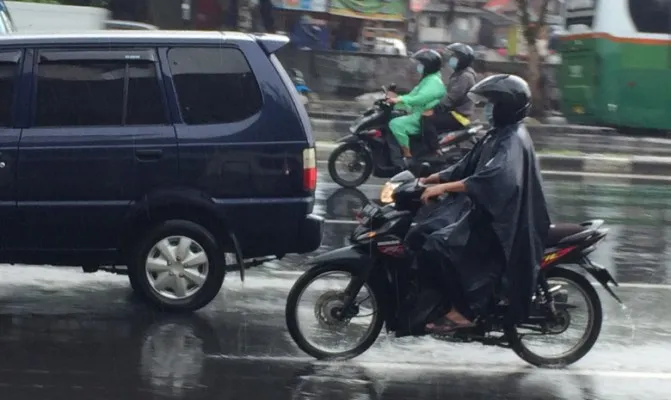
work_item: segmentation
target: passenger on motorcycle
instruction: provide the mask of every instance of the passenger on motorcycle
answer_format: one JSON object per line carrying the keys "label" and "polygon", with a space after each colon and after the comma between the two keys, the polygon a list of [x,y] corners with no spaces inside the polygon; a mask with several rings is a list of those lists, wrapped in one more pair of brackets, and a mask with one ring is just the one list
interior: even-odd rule
{"label": "passenger on motorcycle", "polygon": [[[393,104],[404,106],[409,109],[409,114],[392,119],[389,123],[389,127],[401,148],[400,152],[391,141],[391,159],[397,167],[405,168],[411,155],[409,140],[409,135],[420,134],[421,130],[420,121],[422,114],[436,106],[445,95],[446,91],[440,73],[442,66],[442,57],[436,50],[424,49],[414,53],[410,58],[417,63],[416,68],[421,77],[420,81],[414,89],[406,95],[398,96],[392,92],[388,92],[388,101]],[[401,158],[401,154],[405,157],[405,161]]]}
{"label": "passenger on motorcycle", "polygon": [[433,110],[424,116],[422,122],[423,132],[431,148],[437,150],[439,146],[438,139],[440,133],[454,131],[462,129],[470,123],[469,119],[473,113],[474,107],[473,101],[467,95],[476,82],[476,75],[472,65],[475,58],[473,49],[468,45],[460,43],[454,43],[446,47],[445,53],[448,57],[447,64],[453,71],[447,83],[447,94]]}
{"label": "passenger on motorcycle", "polygon": [[494,75],[480,82],[471,89],[469,95],[474,102],[485,102],[486,114],[492,128],[458,164],[420,181],[425,184],[437,184],[427,188],[422,196],[423,203],[448,193],[452,195],[442,199],[426,220],[420,222],[407,234],[407,246],[418,253],[418,263],[423,289],[440,295],[444,300],[439,319],[425,326],[430,333],[443,333],[474,326],[477,318],[489,309],[495,294],[497,299],[505,299],[508,305],[508,317],[516,322],[527,316],[536,284],[536,279],[550,223],[534,148],[523,122],[530,108],[531,95],[527,83],[521,78],[511,75]]}

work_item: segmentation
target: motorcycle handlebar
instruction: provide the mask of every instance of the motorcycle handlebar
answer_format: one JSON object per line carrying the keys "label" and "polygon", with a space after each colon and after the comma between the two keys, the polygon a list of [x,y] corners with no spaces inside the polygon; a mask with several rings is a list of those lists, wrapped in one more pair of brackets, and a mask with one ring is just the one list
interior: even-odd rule
{"label": "motorcycle handlebar", "polygon": [[385,95],[386,96],[389,91],[395,92],[397,87],[398,86],[394,83],[392,83],[388,89],[385,85],[381,86],[382,90]]}

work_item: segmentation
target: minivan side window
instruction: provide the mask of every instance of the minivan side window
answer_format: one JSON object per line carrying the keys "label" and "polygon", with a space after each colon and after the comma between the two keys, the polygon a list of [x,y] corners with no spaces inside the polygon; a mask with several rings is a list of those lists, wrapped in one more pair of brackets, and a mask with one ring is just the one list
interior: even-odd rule
{"label": "minivan side window", "polygon": [[225,123],[229,123],[243,120],[257,113],[262,108],[262,97],[258,83],[245,57],[241,51],[231,48],[173,48],[167,53],[183,119],[186,124],[193,125]]}
{"label": "minivan side window", "polygon": [[[163,99],[156,76],[155,65],[151,63],[137,64],[129,64],[122,60],[116,61],[91,61],[69,61],[41,62],[38,67],[34,126],[42,127],[108,126],[131,125],[162,124],[167,122]],[[126,76],[128,79],[128,96],[124,96]]]}
{"label": "minivan side window", "polygon": [[125,63],[112,62],[76,61],[67,62],[41,63],[38,67],[36,103],[35,126],[46,127],[73,126],[113,126],[122,124]]}
{"label": "minivan side window", "polygon": [[18,69],[18,63],[0,63],[0,126],[4,127],[8,127],[12,126],[12,108],[14,96],[16,88]]}
{"label": "minivan side window", "polygon": [[128,89],[125,125],[159,125],[168,123],[167,113],[162,89],[157,78],[156,64],[152,63],[133,63],[128,65]]}

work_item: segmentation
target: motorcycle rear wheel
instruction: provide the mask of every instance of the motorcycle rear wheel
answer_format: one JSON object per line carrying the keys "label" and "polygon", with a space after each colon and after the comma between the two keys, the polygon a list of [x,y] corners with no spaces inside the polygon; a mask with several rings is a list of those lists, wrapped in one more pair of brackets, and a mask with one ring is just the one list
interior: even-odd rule
{"label": "motorcycle rear wheel", "polygon": [[323,264],[312,268],[304,273],[294,284],[288,296],[285,311],[285,317],[288,331],[296,344],[302,351],[319,360],[345,360],[353,358],[363,353],[373,345],[379,336],[384,324],[383,299],[380,291],[371,283],[365,283],[370,296],[374,298],[375,309],[373,310],[375,317],[365,336],[358,341],[357,345],[347,350],[336,352],[326,351],[315,346],[306,337],[298,321],[298,304],[307,288],[320,277],[332,273],[344,273],[353,277],[360,273],[360,269],[347,265]]}
{"label": "motorcycle rear wheel", "polygon": [[603,314],[601,302],[598,294],[590,282],[583,275],[571,270],[557,267],[550,270],[545,276],[549,280],[555,278],[570,282],[584,294],[584,299],[589,303],[592,312],[591,314],[589,331],[585,334],[583,339],[580,344],[569,352],[557,357],[546,357],[535,353],[524,344],[522,335],[520,335],[516,326],[508,326],[505,332],[513,351],[521,358],[525,361],[535,366],[543,368],[562,368],[572,364],[580,360],[592,349],[598,338],[601,330],[603,318]]}
{"label": "motorcycle rear wheel", "polygon": [[[373,161],[371,156],[366,149],[357,143],[344,143],[333,150],[328,159],[328,168],[329,174],[333,181],[339,185],[346,188],[356,188],[368,180],[373,171]],[[348,180],[339,175],[336,163],[337,163],[339,156],[348,151],[352,151],[356,152],[362,163],[362,171],[357,179]]]}

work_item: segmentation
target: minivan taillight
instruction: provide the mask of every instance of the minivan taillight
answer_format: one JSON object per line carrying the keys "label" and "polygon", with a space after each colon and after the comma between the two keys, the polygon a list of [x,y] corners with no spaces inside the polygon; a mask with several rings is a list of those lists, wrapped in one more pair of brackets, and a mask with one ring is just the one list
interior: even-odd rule
{"label": "minivan taillight", "polygon": [[303,150],[303,185],[305,190],[310,191],[315,191],[316,187],[317,180],[317,176],[316,155],[315,148],[307,148]]}

